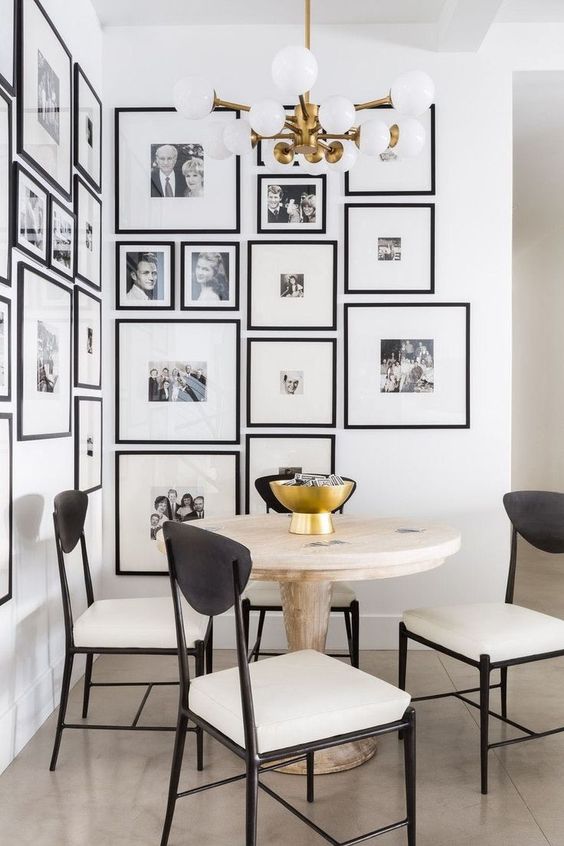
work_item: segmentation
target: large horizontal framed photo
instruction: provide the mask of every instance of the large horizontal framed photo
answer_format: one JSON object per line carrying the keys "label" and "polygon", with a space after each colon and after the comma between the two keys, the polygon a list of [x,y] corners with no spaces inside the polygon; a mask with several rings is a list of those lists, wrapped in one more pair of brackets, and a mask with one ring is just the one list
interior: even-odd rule
{"label": "large horizontal framed photo", "polygon": [[10,224],[12,196],[12,104],[8,96],[0,88],[0,283],[11,285],[11,246],[12,228]]}
{"label": "large horizontal framed photo", "polygon": [[63,437],[71,435],[71,399],[72,293],[67,286],[27,264],[19,263],[18,271],[18,440],[25,440]]}
{"label": "large horizontal framed photo", "polygon": [[252,338],[247,341],[247,427],[334,427],[336,423],[336,339],[270,338]]}
{"label": "large horizontal framed photo", "polygon": [[125,320],[116,322],[117,402],[116,441],[122,443],[239,443],[239,387],[240,369],[239,358],[240,322],[236,320],[147,320]]}
{"label": "large horizontal framed photo", "polygon": [[0,413],[0,420],[0,605],[10,600],[12,596],[12,523],[13,517],[12,480],[12,414]]}
{"label": "large horizontal framed photo", "polygon": [[433,204],[364,204],[345,204],[345,293],[376,294],[399,293],[409,294],[420,293],[434,293],[435,208]]}
{"label": "large horizontal framed photo", "polygon": [[240,164],[238,155],[222,160],[212,159],[207,152],[210,134],[217,123],[228,123],[238,117],[238,112],[220,109],[204,120],[187,120],[173,108],[124,108],[115,110],[116,166],[116,232],[150,234],[165,232],[172,234],[203,233],[238,233],[240,229]]}
{"label": "large horizontal framed photo", "polygon": [[67,200],[71,200],[72,140],[72,62],[71,55],[51,20],[37,0],[22,0],[19,4],[19,36],[20,40],[18,86],[18,153],[42,175],[50,184],[61,192]]}
{"label": "large horizontal framed photo", "polygon": [[175,242],[116,242],[116,309],[121,310],[150,309],[173,310],[175,302]]}
{"label": "large horizontal framed photo", "polygon": [[337,241],[249,241],[248,246],[248,329],[282,329],[335,330],[336,326]]}
{"label": "large horizontal framed photo", "polygon": [[77,286],[74,290],[74,379],[75,387],[100,389],[101,385],[101,313],[102,305],[101,300],[88,292],[81,289]]}
{"label": "large horizontal framed photo", "polygon": [[90,493],[102,487],[102,397],[75,396],[74,401],[75,417],[74,426],[75,448],[75,488],[86,493]]}
{"label": "large horizontal framed photo", "polygon": [[76,277],[97,290],[101,290],[102,240],[102,205],[99,198],[79,176],[75,175],[75,193],[74,200],[75,204],[76,226],[75,230]]}
{"label": "large horizontal framed photo", "polygon": [[257,233],[314,234],[324,234],[326,230],[326,175],[312,176],[302,174],[282,175],[257,175]]}
{"label": "large horizontal framed photo", "polygon": [[23,252],[42,263],[47,263],[48,255],[49,192],[28,172],[17,161],[14,165],[14,206],[12,215],[13,227],[13,245]]}
{"label": "large horizontal framed photo", "polygon": [[350,304],[345,306],[345,428],[469,428],[470,308],[468,303],[427,303],[402,304]]}
{"label": "large horizontal framed photo", "polygon": [[11,301],[3,297],[0,297],[0,401],[11,401]]}
{"label": "large horizontal framed photo", "polygon": [[96,192],[101,192],[102,138],[102,102],[79,64],[75,62],[74,69],[74,147],[75,167]]}
{"label": "large horizontal framed photo", "polygon": [[50,203],[49,244],[49,266],[74,282],[75,264],[75,244],[76,240],[75,236],[76,220],[75,215],[70,211],[51,194]]}
{"label": "large horizontal framed photo", "polygon": [[205,517],[224,519],[239,514],[239,452],[214,452],[186,451],[167,452],[135,451],[116,453],[116,571],[118,575],[166,575],[168,571],[166,556],[158,547],[158,539],[163,523],[169,520],[191,523]]}
{"label": "large horizontal framed photo", "polygon": [[3,24],[0,28],[0,85],[11,95],[15,95],[15,85],[16,27],[17,4],[18,0],[0,0],[0,20]]}
{"label": "large horizontal framed photo", "polygon": [[181,250],[181,308],[185,310],[239,310],[239,252],[240,246],[238,242],[182,242],[180,246]]}
{"label": "large horizontal framed photo", "polygon": [[[389,148],[378,156],[359,155],[354,167],[345,174],[345,194],[350,196],[377,195],[431,195],[435,193],[435,108],[433,104],[428,111],[418,118],[425,128],[426,136],[425,144],[420,154],[412,158],[401,158],[395,154],[393,148]],[[375,118],[382,119],[389,125],[395,124],[398,114],[389,106],[380,106],[373,109],[367,109],[356,113],[359,124]]]}

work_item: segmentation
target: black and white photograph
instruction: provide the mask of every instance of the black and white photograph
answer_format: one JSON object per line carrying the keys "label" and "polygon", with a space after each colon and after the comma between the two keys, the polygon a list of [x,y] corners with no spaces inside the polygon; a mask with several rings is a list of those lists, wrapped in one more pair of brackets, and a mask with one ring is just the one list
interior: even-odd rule
{"label": "black and white photograph", "polygon": [[16,162],[14,166],[15,190],[13,243],[19,249],[42,263],[46,263],[48,255],[48,225],[49,195],[46,189],[29,173]]}
{"label": "black and white photograph", "polygon": [[86,455],[90,458],[94,457],[95,441],[93,434],[88,434],[86,438]]}
{"label": "black and white photograph", "polygon": [[60,82],[58,76],[39,49],[37,55],[37,117],[39,122],[58,146],[60,140]]}
{"label": "black and white photograph", "polygon": [[378,237],[378,261],[401,261],[401,237]]}
{"label": "black and white photograph", "polygon": [[12,527],[13,519],[12,464],[13,458],[12,445],[12,414],[1,413],[0,418],[0,605],[10,600],[12,595]]}
{"label": "black and white photograph", "polygon": [[283,298],[304,298],[305,277],[303,273],[295,273],[287,274],[285,273],[280,275],[280,296]]}
{"label": "black and white photograph", "polygon": [[75,175],[74,187],[75,191],[74,199],[76,220],[75,236],[76,262],[76,275],[81,281],[98,290],[101,288],[101,220],[102,207],[100,199],[80,176]]}
{"label": "black and white photograph", "polygon": [[74,279],[75,237],[75,229],[76,223],[75,216],[53,196],[51,196],[50,205],[50,236],[49,263],[51,267],[72,280]]}
{"label": "black and white photograph", "polygon": [[258,193],[258,232],[286,232],[290,233],[303,232],[325,232],[326,222],[326,183],[325,176],[283,175],[279,177],[261,175],[257,176]]}
{"label": "black and white photograph", "polygon": [[39,393],[55,394],[59,392],[59,375],[60,371],[59,352],[59,341],[57,327],[38,319],[37,324],[36,346],[37,366],[37,375],[36,388]]}
{"label": "black and white photograph", "polygon": [[198,309],[217,310],[238,308],[239,288],[239,244],[231,242],[219,243],[202,243],[182,242],[181,247],[182,265],[181,269],[182,309]]}
{"label": "black and white photograph", "polygon": [[151,144],[151,170],[150,189],[151,197],[172,199],[177,198],[187,198],[198,199],[204,197],[204,148],[202,144],[188,143],[175,144],[167,143]]}
{"label": "black and white photograph", "polygon": [[175,246],[172,242],[153,243],[135,242],[127,243],[119,241],[116,245],[116,309],[152,308],[167,309],[174,309],[174,268]]}
{"label": "black and white photograph", "polygon": [[101,192],[101,171],[102,105],[98,95],[79,64],[75,62],[74,69],[74,156],[75,166],[82,176],[97,192]]}
{"label": "black and white photograph", "polygon": [[75,340],[74,373],[75,387],[88,388],[101,388],[101,301],[91,293],[76,286],[74,290],[74,334]]}
{"label": "black and white photograph", "polygon": [[12,161],[12,103],[8,96],[0,88],[0,283],[11,285],[11,243],[14,233],[10,225],[12,196],[12,178],[13,174]]}
{"label": "black and white photograph", "polygon": [[11,301],[3,297],[0,297],[0,401],[9,401],[11,398]]}
{"label": "black and white photograph", "polygon": [[[184,488],[175,484],[151,488],[149,492],[149,519],[147,524],[151,540],[157,540],[158,532],[166,521],[187,522],[205,518],[205,496],[198,485],[186,485],[186,481],[183,482]],[[191,490],[185,490],[187,486]]]}
{"label": "black and white photograph", "polygon": [[102,397],[75,396],[74,407],[75,412],[74,421],[75,455],[75,487],[87,493],[97,490],[102,486]]}
{"label": "black and white photograph", "polygon": [[381,393],[428,393],[434,391],[434,339],[381,339]]}
{"label": "black and white photograph", "polygon": [[0,28],[0,85],[11,95],[15,95],[15,69],[16,41],[16,0],[0,0],[0,20],[3,24]]}
{"label": "black and white photograph", "polygon": [[302,370],[284,370],[280,372],[280,394],[291,396],[300,395],[304,394],[304,374]]}
{"label": "black and white photograph", "polygon": [[187,362],[181,361],[150,361],[148,365],[149,369],[148,382],[148,402],[205,402],[207,398],[207,363],[202,361]]}

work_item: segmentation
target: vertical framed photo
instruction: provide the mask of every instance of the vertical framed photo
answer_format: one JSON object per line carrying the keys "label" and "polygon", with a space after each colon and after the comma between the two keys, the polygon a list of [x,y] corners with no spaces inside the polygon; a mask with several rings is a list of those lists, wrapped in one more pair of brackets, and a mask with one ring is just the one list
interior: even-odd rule
{"label": "vertical framed photo", "polygon": [[42,439],[69,436],[71,432],[71,402],[72,294],[68,287],[35,268],[24,263],[19,263],[18,271],[18,440]]}
{"label": "vertical framed photo", "polygon": [[49,235],[49,266],[66,277],[71,281],[74,281],[75,267],[75,238],[76,220],[75,215],[51,194],[50,202]]}
{"label": "vertical framed photo", "polygon": [[175,242],[135,242],[116,242],[116,310],[152,309],[173,310],[175,305]]}
{"label": "vertical framed photo", "polygon": [[75,387],[101,389],[101,300],[90,293],[75,286],[74,293],[74,381]]}
{"label": "vertical framed photo", "polygon": [[102,102],[79,64],[75,62],[74,69],[74,160],[76,169],[95,191],[101,192],[102,152]]}
{"label": "vertical framed photo", "polygon": [[86,493],[90,493],[102,487],[102,459],[103,449],[102,435],[103,431],[102,422],[102,397],[75,396],[74,400],[75,422],[74,427],[75,449],[75,489],[81,490]]}
{"label": "vertical framed photo", "polygon": [[72,61],[70,53],[53,23],[37,0],[20,0],[19,5],[19,32],[18,115],[18,153],[67,199],[71,200],[72,142]]}
{"label": "vertical framed photo", "polygon": [[345,205],[345,293],[374,294],[401,293],[406,294],[434,294],[435,218],[435,204],[415,204],[411,203],[391,204],[360,203]]}
{"label": "vertical framed photo", "polygon": [[274,176],[266,175],[257,175],[257,233],[279,233],[296,234],[315,233],[322,234],[326,233],[326,175],[314,176],[299,174],[283,175]]}
{"label": "vertical framed photo", "polygon": [[208,517],[223,519],[239,514],[239,453],[220,451],[213,452],[187,451],[164,452],[133,451],[116,453],[116,574],[121,575],[166,575],[168,571],[166,557],[157,546],[160,529],[165,521],[189,522]]}
{"label": "vertical framed photo", "polygon": [[12,539],[13,517],[13,485],[12,414],[0,413],[0,605],[10,600],[12,596]]}
{"label": "vertical framed photo", "polygon": [[181,310],[239,310],[239,251],[240,247],[238,242],[182,242],[180,246],[181,250]]}
{"label": "vertical framed photo", "polygon": [[15,93],[16,20],[17,0],[0,0],[0,19],[2,23],[0,30],[0,84],[12,97]]}
{"label": "vertical framed photo", "polygon": [[11,301],[4,297],[0,297],[0,401],[11,401]]}
{"label": "vertical framed photo", "polygon": [[12,196],[12,104],[8,96],[0,88],[0,283],[11,285],[11,248],[12,228],[10,224]]}
{"label": "vertical framed photo", "polygon": [[466,303],[428,303],[387,304],[379,303],[345,305],[345,428],[470,428],[470,305]]}
{"label": "vertical framed photo", "polygon": [[236,111],[217,109],[205,120],[187,120],[173,108],[123,108],[115,111],[116,169],[116,232],[150,234],[165,232],[172,234],[203,233],[238,233],[240,229],[240,164],[238,155],[222,160],[212,159],[207,152],[210,134],[218,123],[227,123],[239,116]]}
{"label": "vertical framed photo", "polygon": [[248,246],[248,329],[281,329],[336,330],[337,241],[286,241],[249,241]]}
{"label": "vertical framed photo", "polygon": [[76,226],[75,231],[76,275],[78,279],[97,290],[101,290],[101,272],[102,256],[101,243],[102,235],[101,224],[102,204],[97,196],[79,176],[75,175],[75,191],[74,200],[75,206]]}
{"label": "vertical framed photo", "polygon": [[13,245],[23,252],[40,262],[47,263],[48,249],[49,192],[28,172],[17,161],[14,165],[14,206],[12,215],[13,227]]}
{"label": "vertical framed photo", "polygon": [[336,423],[336,339],[270,338],[249,338],[247,342],[247,427],[334,427]]}

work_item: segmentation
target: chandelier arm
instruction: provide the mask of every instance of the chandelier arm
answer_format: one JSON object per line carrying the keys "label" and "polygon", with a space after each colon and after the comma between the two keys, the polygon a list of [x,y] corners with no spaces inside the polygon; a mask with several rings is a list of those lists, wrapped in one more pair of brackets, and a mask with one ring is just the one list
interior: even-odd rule
{"label": "chandelier arm", "polygon": [[284,128],[286,128],[293,132],[295,132],[297,127],[296,123],[292,121],[286,120],[285,125],[284,123]]}
{"label": "chandelier arm", "polygon": [[317,137],[320,139],[329,140],[354,140],[357,131],[355,127],[347,132],[339,134],[333,133],[318,133]]}
{"label": "chandelier arm", "polygon": [[257,134],[257,138],[261,141],[266,140],[277,140],[275,139],[295,141],[295,134],[285,133],[279,133],[275,135],[268,136]]}
{"label": "chandelier arm", "polygon": [[214,98],[214,108],[221,107],[233,110],[240,111],[250,111],[250,106],[233,102],[227,101],[220,98],[216,95]]}
{"label": "chandelier arm", "polygon": [[375,108],[379,106],[393,106],[390,93],[387,96],[382,98],[357,104],[355,104],[355,108],[357,111],[365,109]]}
{"label": "chandelier arm", "polygon": [[309,102],[308,93],[307,91],[305,96],[299,94],[299,99],[302,110],[303,115],[306,121],[309,119],[309,113],[307,109],[307,103]]}

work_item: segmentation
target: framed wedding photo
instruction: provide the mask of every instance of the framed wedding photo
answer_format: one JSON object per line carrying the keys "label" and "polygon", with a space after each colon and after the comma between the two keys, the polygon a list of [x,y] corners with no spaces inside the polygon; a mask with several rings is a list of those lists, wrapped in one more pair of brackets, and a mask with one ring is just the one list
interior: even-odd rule
{"label": "framed wedding photo", "polygon": [[345,294],[386,294],[391,293],[414,294],[434,294],[435,220],[435,204],[389,204],[361,203],[345,205]]}
{"label": "framed wedding photo", "polygon": [[239,112],[218,108],[206,120],[187,120],[173,108],[121,108],[115,110],[116,175],[116,233],[155,234],[161,232],[172,234],[205,233],[240,233],[240,163],[238,155],[222,160],[212,159],[207,152],[210,135],[216,125],[234,121]]}
{"label": "framed wedding photo", "polygon": [[18,267],[18,440],[42,439],[69,436],[71,432],[71,405],[72,291],[65,285],[26,263],[20,263]]}
{"label": "framed wedding photo", "polygon": [[0,413],[0,605],[10,600],[12,596],[12,547],[13,501],[12,484],[13,480],[12,427],[12,414]]}
{"label": "framed wedding photo", "polygon": [[157,544],[165,521],[190,522],[209,517],[220,520],[239,514],[239,452],[217,452],[183,451],[167,452],[133,451],[116,453],[116,574],[121,575],[165,575],[169,572],[166,557]]}
{"label": "framed wedding photo", "polygon": [[50,203],[49,244],[49,266],[66,277],[71,281],[74,281],[75,265],[75,236],[76,220],[75,215],[51,194]]}
{"label": "framed wedding photo", "polygon": [[71,200],[72,146],[72,61],[70,53],[53,23],[37,0],[20,0],[19,5],[19,32],[18,115],[18,153],[67,199]]}
{"label": "framed wedding photo", "polygon": [[74,151],[75,167],[95,191],[101,192],[102,156],[102,102],[79,64],[75,62],[74,69]]}
{"label": "framed wedding photo", "polygon": [[12,215],[13,232],[12,241],[13,245],[23,252],[40,262],[46,264],[48,259],[49,207],[49,192],[28,172],[17,161],[14,165],[14,205]]}
{"label": "framed wedding photo", "polygon": [[182,242],[180,246],[181,252],[181,310],[239,310],[239,254],[240,246],[238,242]]}
{"label": "framed wedding photo", "polygon": [[102,487],[102,397],[75,396],[74,401],[75,416],[74,423],[75,453],[75,488],[88,494]]}
{"label": "framed wedding photo", "polygon": [[102,238],[101,225],[102,204],[99,198],[79,176],[75,175],[74,196],[76,222],[75,233],[76,275],[78,279],[96,289],[101,290],[101,273],[102,257],[101,242]]}
{"label": "framed wedding photo", "polygon": [[248,328],[270,330],[282,329],[319,330],[336,330],[337,241],[286,241],[249,241],[248,249]]}
{"label": "framed wedding photo", "polygon": [[320,234],[326,233],[326,175],[312,176],[302,174],[276,175],[257,175],[257,233]]}
{"label": "framed wedding photo", "polygon": [[74,290],[74,381],[75,387],[101,389],[101,313],[102,305],[101,300],[77,286]]}
{"label": "framed wedding photo", "polygon": [[248,338],[247,343],[247,427],[334,427],[336,423],[336,339],[270,338]]}
{"label": "framed wedding photo", "polygon": [[16,27],[16,12],[18,0],[0,0],[0,21],[2,21],[2,27],[0,27],[0,84],[12,97],[15,93],[15,67],[16,45],[15,41]]}
{"label": "framed wedding photo", "polygon": [[175,305],[175,242],[116,242],[116,309],[121,310],[152,309],[173,310]]}
{"label": "framed wedding photo", "polygon": [[385,429],[398,428],[470,428],[470,305],[466,303],[427,303],[366,303],[345,305],[345,428]]}
{"label": "framed wedding photo", "polygon": [[11,285],[11,250],[12,228],[10,223],[11,215],[12,191],[12,104],[8,96],[0,88],[0,283]]}
{"label": "framed wedding photo", "polygon": [[117,385],[116,390],[116,441],[120,443],[183,443],[202,444],[212,442],[220,444],[239,443],[240,322],[236,320],[145,320],[117,320],[116,327]]}
{"label": "framed wedding photo", "polygon": [[11,300],[0,296],[0,401],[11,401]]}

